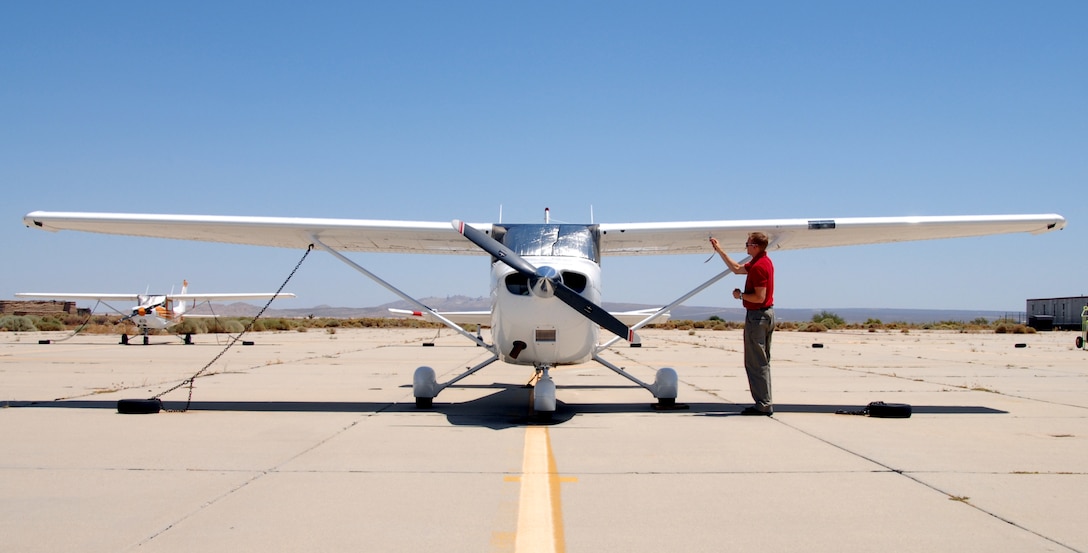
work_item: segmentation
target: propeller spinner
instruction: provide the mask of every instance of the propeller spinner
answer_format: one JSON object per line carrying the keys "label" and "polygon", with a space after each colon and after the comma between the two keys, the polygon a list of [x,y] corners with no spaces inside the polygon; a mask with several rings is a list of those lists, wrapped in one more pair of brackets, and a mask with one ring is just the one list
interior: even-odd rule
{"label": "propeller spinner", "polygon": [[584,316],[605,329],[630,342],[634,341],[635,335],[633,330],[599,306],[590,301],[563,283],[560,275],[552,267],[543,267],[537,268],[500,242],[460,220],[454,220],[452,224],[454,229],[485,251],[528,278],[534,294],[545,297],[552,294]]}

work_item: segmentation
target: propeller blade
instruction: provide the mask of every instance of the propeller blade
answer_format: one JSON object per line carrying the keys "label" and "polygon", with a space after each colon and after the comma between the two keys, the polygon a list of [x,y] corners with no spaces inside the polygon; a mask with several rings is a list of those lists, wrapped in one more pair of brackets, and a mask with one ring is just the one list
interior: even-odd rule
{"label": "propeller blade", "polygon": [[635,338],[635,332],[607,311],[579,294],[561,282],[555,282],[555,296],[581,314],[610,332],[629,342],[633,342]]}
{"label": "propeller blade", "polygon": [[531,277],[537,276],[537,268],[523,259],[512,250],[491,237],[460,220],[454,220],[452,223],[455,230],[467,238],[479,247],[517,271]]}

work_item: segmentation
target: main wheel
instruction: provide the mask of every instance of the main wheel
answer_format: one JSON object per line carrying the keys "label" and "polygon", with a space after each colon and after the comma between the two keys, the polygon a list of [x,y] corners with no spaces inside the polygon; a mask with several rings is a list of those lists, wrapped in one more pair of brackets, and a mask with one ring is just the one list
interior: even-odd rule
{"label": "main wheel", "polygon": [[1075,341],[1077,349],[1082,349],[1084,346],[1084,340],[1083,336],[1078,336]]}
{"label": "main wheel", "polygon": [[431,367],[421,366],[416,369],[413,378],[413,393],[417,408],[428,408],[432,407],[434,397],[437,393],[436,373]]}

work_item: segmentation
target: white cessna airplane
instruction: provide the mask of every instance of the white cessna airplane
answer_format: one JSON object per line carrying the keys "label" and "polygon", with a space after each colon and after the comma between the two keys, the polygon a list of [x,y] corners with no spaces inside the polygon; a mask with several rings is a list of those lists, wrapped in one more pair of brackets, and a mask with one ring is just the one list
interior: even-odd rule
{"label": "white cessna airplane", "polygon": [[[14,294],[18,297],[43,298],[62,300],[96,300],[103,303],[128,320],[134,323],[143,336],[143,344],[148,344],[148,333],[152,330],[163,330],[171,328],[181,323],[189,310],[205,302],[230,300],[237,301],[277,298],[290,298],[296,295],[289,293],[228,293],[194,294],[187,293],[188,281],[183,281],[180,294],[117,294],[29,292]],[[138,303],[127,314],[109,305],[107,301],[134,301]],[[122,335],[122,344],[128,344],[128,335]],[[192,318],[209,317],[206,315],[187,315]],[[185,342],[190,344],[190,339],[186,336]]]}
{"label": "white cessna airplane", "polygon": [[[69,230],[122,235],[204,241],[302,249],[313,246],[326,251],[427,314],[490,351],[490,358],[445,383],[438,383],[431,367],[419,367],[414,374],[413,391],[418,407],[429,407],[439,391],[496,361],[535,367],[533,405],[537,412],[550,413],[556,409],[555,387],[549,368],[593,360],[650,391],[662,406],[675,405],[679,380],[673,368],[658,368],[654,383],[643,382],[599,356],[601,352],[620,340],[638,344],[637,331],[731,272],[727,269],[668,305],[629,324],[601,308],[601,256],[614,255],[708,254],[710,236],[726,244],[741,244],[753,230],[765,232],[771,241],[768,251],[976,236],[1021,232],[1039,234],[1063,228],[1066,220],[1058,214],[957,216],[789,219],[641,223],[551,224],[546,213],[544,224],[481,224],[349,219],[190,215],[49,212],[35,211],[24,216],[26,226],[50,231]],[[424,305],[347,258],[342,252],[370,252],[491,255],[491,344],[460,327],[457,321]],[[602,343],[600,328],[616,336]]]}

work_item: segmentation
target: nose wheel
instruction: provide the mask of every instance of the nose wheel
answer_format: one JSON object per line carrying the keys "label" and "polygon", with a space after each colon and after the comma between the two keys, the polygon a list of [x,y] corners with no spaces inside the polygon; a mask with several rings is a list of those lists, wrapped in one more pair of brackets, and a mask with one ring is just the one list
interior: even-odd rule
{"label": "nose wheel", "polygon": [[540,375],[532,389],[531,397],[532,401],[533,411],[539,414],[552,414],[556,409],[556,386],[549,374],[547,367],[540,369]]}

